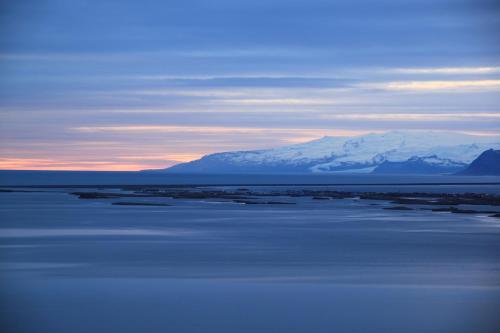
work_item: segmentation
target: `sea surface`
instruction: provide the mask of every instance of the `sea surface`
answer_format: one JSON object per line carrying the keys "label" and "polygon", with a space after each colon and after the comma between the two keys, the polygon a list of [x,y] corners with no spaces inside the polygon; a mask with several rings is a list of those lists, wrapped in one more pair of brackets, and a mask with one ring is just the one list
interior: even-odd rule
{"label": "sea surface", "polygon": [[417,175],[383,175],[361,174],[225,174],[191,174],[156,172],[107,172],[85,171],[34,171],[0,170],[0,186],[66,185],[132,185],[136,184],[145,185],[171,184],[188,185],[267,185],[271,184],[280,185],[295,185],[299,184],[310,185],[320,185],[329,184],[340,185],[357,184],[361,185],[370,184],[388,184],[392,185],[411,184],[491,184],[500,185],[500,176]]}
{"label": "sea surface", "polygon": [[[292,205],[247,205],[217,200],[153,198],[173,206],[117,206],[110,204],[117,199],[85,200],[69,193],[76,191],[102,191],[104,189],[63,187],[15,188],[26,192],[0,192],[0,326],[3,332],[70,333],[107,332],[175,332],[259,333],[294,332],[394,332],[421,333],[500,332],[500,219],[484,214],[456,214],[423,210],[399,211],[382,209],[393,205],[383,201],[348,199],[323,201],[305,197],[277,199],[293,201]],[[414,191],[499,193],[499,186],[494,184],[431,185],[387,185],[332,185],[329,189],[379,191]],[[263,191],[274,187],[258,184]],[[296,189],[301,186],[281,185]]]}

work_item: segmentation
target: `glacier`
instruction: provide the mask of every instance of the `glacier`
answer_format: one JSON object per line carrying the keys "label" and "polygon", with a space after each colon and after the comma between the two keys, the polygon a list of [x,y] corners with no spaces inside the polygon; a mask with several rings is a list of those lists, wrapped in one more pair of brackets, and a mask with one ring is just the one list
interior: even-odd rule
{"label": "glacier", "polygon": [[[463,169],[485,150],[500,148],[500,136],[482,136],[449,132],[425,131],[391,131],[383,133],[372,133],[364,135],[351,137],[339,136],[327,136],[310,142],[263,150],[223,152],[204,156],[200,159],[185,163],[178,164],[163,170],[168,172],[197,173],[368,173],[386,172],[389,163],[399,163],[397,170],[402,173],[452,173]],[[414,165],[419,165],[418,170],[412,169]]]}

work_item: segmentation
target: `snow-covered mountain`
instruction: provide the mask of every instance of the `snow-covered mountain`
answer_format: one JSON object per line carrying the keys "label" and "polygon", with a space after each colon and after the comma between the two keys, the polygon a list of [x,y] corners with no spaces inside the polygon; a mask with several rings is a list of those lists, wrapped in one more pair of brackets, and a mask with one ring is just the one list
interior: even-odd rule
{"label": "snow-covered mountain", "polygon": [[[359,172],[363,173],[378,172],[387,172],[390,163],[402,163],[410,168],[398,166],[399,172],[408,173],[448,173],[457,171],[464,168],[485,150],[493,148],[500,149],[500,137],[496,136],[490,137],[444,132],[411,132],[393,131],[381,134],[370,134],[353,137],[342,137],[330,136],[305,143],[264,150],[226,152],[207,155],[198,160],[176,165],[166,170],[170,172],[205,173],[275,173],[308,172],[318,173]],[[418,170],[411,170],[411,165],[419,165]],[[426,165],[430,166],[426,172]]]}

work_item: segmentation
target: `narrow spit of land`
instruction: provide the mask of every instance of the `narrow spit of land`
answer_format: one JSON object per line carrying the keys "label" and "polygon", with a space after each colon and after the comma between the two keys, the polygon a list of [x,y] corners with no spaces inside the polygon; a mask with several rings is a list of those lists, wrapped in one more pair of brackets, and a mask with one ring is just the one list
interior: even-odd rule
{"label": "narrow spit of land", "polygon": [[[391,207],[383,207],[383,209],[394,210],[409,210],[420,209],[438,212],[447,212],[463,214],[488,214],[494,217],[500,217],[500,211],[495,207],[500,207],[500,196],[495,194],[475,193],[438,193],[416,192],[397,192],[343,191],[324,189],[313,189],[301,186],[290,187],[270,186],[265,189],[240,187],[186,186],[133,186],[88,188],[84,191],[70,192],[82,199],[124,199],[128,201],[114,201],[113,205],[161,205],[168,206],[168,203],[146,202],[147,198],[165,198],[190,200],[215,200],[250,205],[291,205],[296,204],[292,198],[309,198],[323,201],[349,199],[383,201],[396,205]],[[469,206],[480,207],[482,208],[473,209]],[[141,201],[133,201],[134,198]]]}

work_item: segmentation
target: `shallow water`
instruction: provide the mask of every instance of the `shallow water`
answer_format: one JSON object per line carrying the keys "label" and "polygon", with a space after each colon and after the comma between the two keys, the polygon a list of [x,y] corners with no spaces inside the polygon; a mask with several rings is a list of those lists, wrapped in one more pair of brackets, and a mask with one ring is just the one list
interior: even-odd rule
{"label": "shallow water", "polygon": [[[497,314],[500,307],[500,220],[486,215],[467,215],[422,211],[386,211],[388,203],[346,199],[326,201],[293,197],[295,205],[244,205],[226,202],[159,198],[154,199],[174,206],[112,206],[113,199],[83,200],[68,194],[72,189],[51,189],[44,192],[0,193],[0,319],[3,332],[342,332],[499,332],[500,322]],[[471,189],[453,187],[453,191],[467,191]]]}

